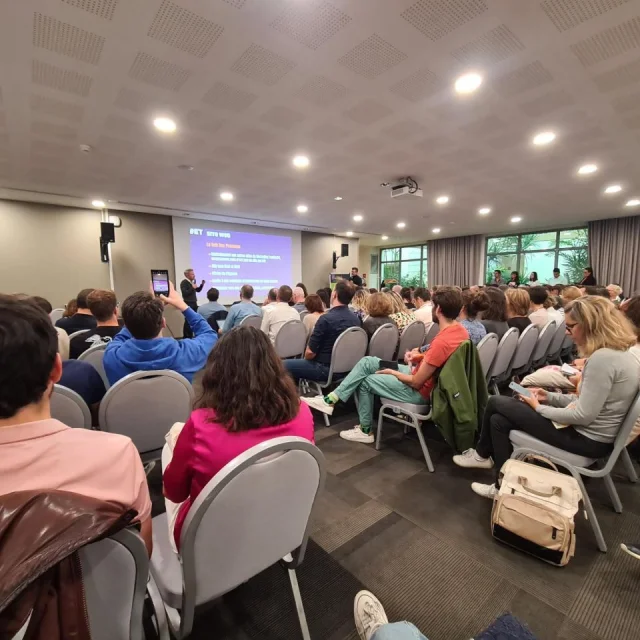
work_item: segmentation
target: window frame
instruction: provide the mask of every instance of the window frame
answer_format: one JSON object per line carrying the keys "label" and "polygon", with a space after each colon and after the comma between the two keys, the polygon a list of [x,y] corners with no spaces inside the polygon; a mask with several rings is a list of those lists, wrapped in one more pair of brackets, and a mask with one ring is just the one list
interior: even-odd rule
{"label": "window frame", "polygon": [[[382,282],[384,278],[384,267],[388,264],[398,264],[398,280],[401,285],[402,273],[402,263],[420,263],[420,284],[417,286],[422,286],[426,287],[428,282],[428,246],[425,242],[415,244],[379,247],[379,282]],[[403,249],[416,248],[420,249],[420,257],[416,258],[402,259],[403,253]],[[383,260],[383,252],[387,250],[399,250],[399,258],[396,260]]]}

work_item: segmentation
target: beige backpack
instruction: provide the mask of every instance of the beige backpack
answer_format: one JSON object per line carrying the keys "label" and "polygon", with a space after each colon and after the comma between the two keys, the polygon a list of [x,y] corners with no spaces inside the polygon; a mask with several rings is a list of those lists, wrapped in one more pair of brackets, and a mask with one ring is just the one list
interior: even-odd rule
{"label": "beige backpack", "polygon": [[[553,463],[545,458],[531,455],[522,460],[510,459],[501,468],[501,487],[494,501],[492,513],[492,533],[496,539],[557,566],[565,566],[575,553],[575,532],[574,517],[578,510],[582,495],[577,481],[571,476],[559,473]],[[538,460],[552,467],[548,469],[526,462],[533,459]]]}

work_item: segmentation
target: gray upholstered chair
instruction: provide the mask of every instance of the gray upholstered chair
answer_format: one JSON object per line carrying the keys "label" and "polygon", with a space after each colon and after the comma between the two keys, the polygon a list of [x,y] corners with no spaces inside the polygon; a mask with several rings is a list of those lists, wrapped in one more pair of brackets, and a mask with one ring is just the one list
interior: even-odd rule
{"label": "gray upholstered chair", "polygon": [[484,336],[478,344],[477,349],[483,372],[487,381],[491,367],[491,366],[496,356],[499,344],[497,335],[494,333],[489,333]]}
{"label": "gray upholstered chair", "polygon": [[403,359],[406,351],[410,351],[423,345],[426,334],[425,324],[419,320],[415,320],[405,327],[401,333],[397,353],[397,357],[399,360]]}
{"label": "gray upholstered chair", "polygon": [[439,332],[440,328],[438,323],[432,322],[430,326],[426,327],[426,333],[423,345],[429,345],[435,337]]}
{"label": "gray upholstered chair", "polygon": [[515,352],[510,367],[510,375],[516,375],[528,372],[531,367],[531,359],[537,343],[539,333],[538,328],[532,324],[526,327],[519,337]]}
{"label": "gray upholstered chair", "polygon": [[302,321],[298,320],[290,320],[281,327],[276,336],[275,345],[275,350],[280,358],[284,358],[297,357],[303,355],[306,347],[308,337],[307,330]]}
{"label": "gray upholstered chair", "polygon": [[92,425],[92,420],[90,410],[83,398],[76,392],[63,386],[55,384],[50,401],[51,411],[51,416],[70,427],[91,429]]}
{"label": "gray upholstered chair", "polygon": [[370,340],[367,355],[377,357],[383,360],[392,361],[397,350],[399,334],[396,325],[391,323],[387,323],[380,326],[374,333]]}
{"label": "gray upholstered chair", "polygon": [[262,316],[254,315],[244,317],[238,326],[250,326],[260,330],[262,321]]}
{"label": "gray upholstered chair", "polygon": [[103,360],[105,351],[108,343],[99,343],[84,351],[78,358],[78,360],[87,362],[92,365],[100,375],[105,385],[105,389],[109,389],[110,385],[104,368]]}
{"label": "gray upholstered chair", "polygon": [[561,355],[566,334],[566,323],[563,319],[559,324],[551,341],[547,355],[546,361],[550,364],[555,363],[562,364]]}
{"label": "gray upholstered chair", "polygon": [[220,597],[277,562],[282,562],[288,572],[298,613],[303,639],[309,640],[309,633],[295,570],[303,561],[310,530],[310,522],[315,504],[323,489],[326,474],[324,457],[320,450],[307,440],[296,437],[284,437],[266,441],[253,447],[230,462],[209,481],[190,508],[181,532],[179,556],[172,548],[166,513],[153,518],[153,553],[151,559],[151,572],[166,608],[167,616],[174,636],[184,639],[192,630],[196,607]]}
{"label": "gray upholstered chair", "polygon": [[301,322],[309,313],[309,311],[305,309],[299,313]]}
{"label": "gray upholstered chair", "polygon": [[497,352],[488,374],[488,383],[490,391],[495,395],[499,395],[499,390],[498,385],[507,379],[511,370],[511,365],[519,340],[519,332],[517,328],[510,328],[503,336],[498,345]]}
{"label": "gray upholstered chair", "polygon": [[531,369],[536,369],[542,366],[546,363],[548,353],[557,328],[554,320],[551,320],[544,326],[540,332],[534,349],[531,356]]}
{"label": "gray upholstered chair", "polygon": [[80,330],[73,333],[69,335],[69,340],[75,339],[74,338],[84,334],[90,333],[91,330],[87,329],[83,330]]}
{"label": "gray upholstered chair", "polygon": [[54,324],[63,317],[64,312],[64,308],[55,308],[50,312],[49,316],[51,320],[52,324]]}

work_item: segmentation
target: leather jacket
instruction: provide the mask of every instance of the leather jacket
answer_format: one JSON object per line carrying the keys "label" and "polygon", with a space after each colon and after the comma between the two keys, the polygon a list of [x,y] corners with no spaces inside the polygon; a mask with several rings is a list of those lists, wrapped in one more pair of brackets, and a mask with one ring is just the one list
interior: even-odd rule
{"label": "leather jacket", "polygon": [[72,492],[31,490],[15,492],[0,496],[0,640],[13,637],[28,623],[24,640],[90,640],[89,620],[84,597],[81,569],[77,551],[80,547],[108,536],[130,524],[138,512],[113,502],[107,502]]}

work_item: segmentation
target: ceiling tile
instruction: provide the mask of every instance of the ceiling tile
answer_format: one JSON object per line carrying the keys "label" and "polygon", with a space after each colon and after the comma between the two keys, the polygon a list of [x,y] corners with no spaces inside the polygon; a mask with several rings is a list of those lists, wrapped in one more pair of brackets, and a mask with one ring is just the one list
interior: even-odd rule
{"label": "ceiling tile", "polygon": [[256,44],[252,44],[245,51],[234,63],[230,70],[243,76],[263,83],[270,86],[275,84],[294,68],[295,68],[297,63]]}
{"label": "ceiling tile", "polygon": [[227,122],[227,121],[217,116],[198,110],[190,110],[186,115],[184,121],[189,128],[204,131],[208,133],[217,133]]}
{"label": "ceiling tile", "polygon": [[31,131],[34,136],[40,136],[56,138],[62,140],[71,141],[75,140],[78,134],[77,129],[61,124],[37,120],[31,122]]}
{"label": "ceiling tile", "polygon": [[80,61],[95,65],[99,63],[106,38],[79,28],[70,24],[36,12],[33,19],[33,46],[67,56]]}
{"label": "ceiling tile", "polygon": [[599,32],[590,37],[571,45],[570,49],[585,67],[589,67],[623,53],[640,47],[640,16],[631,20]]}
{"label": "ceiling tile", "polygon": [[502,24],[469,43],[454,50],[451,54],[454,58],[466,64],[493,64],[506,59],[524,50],[525,46],[519,39],[506,25]]}
{"label": "ceiling tile", "polygon": [[603,92],[624,88],[640,82],[640,59],[627,63],[593,77],[593,80],[598,89]]}
{"label": "ceiling tile", "polygon": [[62,0],[64,3],[83,10],[105,19],[112,20],[115,10],[119,0]]}
{"label": "ceiling tile", "polygon": [[134,79],[150,85],[178,92],[191,75],[190,71],[180,66],[143,52],[139,52],[136,57],[129,71],[129,76]]}
{"label": "ceiling tile", "polygon": [[336,143],[347,139],[352,133],[352,132],[348,130],[329,122],[320,125],[308,132],[309,137],[325,143]]}
{"label": "ceiling tile", "polygon": [[232,6],[238,9],[242,9],[246,1],[247,0],[221,0],[227,4]]}
{"label": "ceiling tile", "polygon": [[365,100],[344,112],[345,116],[354,121],[361,124],[370,125],[391,114],[393,110],[373,100]]}
{"label": "ceiling tile", "polygon": [[398,49],[378,35],[374,33],[340,58],[337,62],[355,73],[366,78],[372,79],[394,67],[407,59],[408,55]]}
{"label": "ceiling tile", "polygon": [[323,76],[312,76],[307,81],[294,95],[312,104],[323,107],[332,105],[344,98],[348,92],[347,87],[339,83],[333,81]]}
{"label": "ceiling tile", "polygon": [[31,109],[36,113],[64,120],[75,123],[81,122],[84,115],[84,106],[60,100],[37,94],[33,94],[30,100]]}
{"label": "ceiling tile", "polygon": [[552,75],[539,61],[535,61],[495,79],[494,84],[495,90],[504,97],[510,97],[554,81]]}
{"label": "ceiling tile", "polygon": [[222,109],[234,112],[240,112],[246,109],[258,98],[257,94],[235,88],[223,82],[217,82],[203,97],[204,102],[216,108]]}
{"label": "ceiling tile", "polygon": [[391,92],[412,102],[419,102],[432,96],[443,88],[443,83],[436,75],[436,74],[428,69],[424,68],[414,73],[408,77],[394,84],[390,88]]}
{"label": "ceiling tile", "polygon": [[88,96],[92,85],[92,79],[90,76],[66,69],[61,68],[38,60],[32,60],[32,80],[34,84],[85,97]]}
{"label": "ceiling tile", "polygon": [[483,13],[488,7],[484,0],[420,0],[406,9],[401,15],[404,19],[425,35],[428,39],[435,41],[447,35],[459,27]]}
{"label": "ceiling tile", "polygon": [[284,129],[298,125],[305,119],[305,116],[284,106],[276,105],[269,109],[261,116],[261,120],[279,128]]}
{"label": "ceiling tile", "polygon": [[545,94],[527,102],[519,105],[519,108],[526,114],[533,117],[546,115],[565,107],[574,105],[575,101],[567,91],[563,90],[557,90]]}

